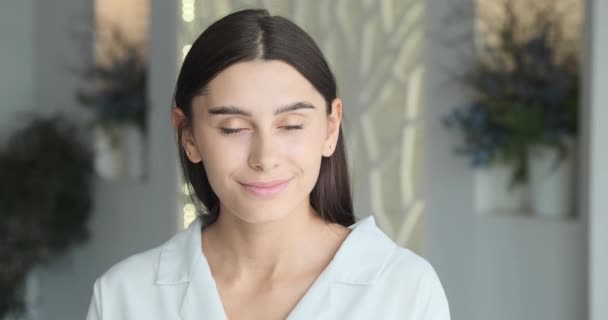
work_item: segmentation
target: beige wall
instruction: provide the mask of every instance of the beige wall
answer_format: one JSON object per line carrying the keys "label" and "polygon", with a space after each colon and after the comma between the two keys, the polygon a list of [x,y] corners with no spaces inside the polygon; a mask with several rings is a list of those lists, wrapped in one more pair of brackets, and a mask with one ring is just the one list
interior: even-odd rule
{"label": "beige wall", "polygon": [[98,21],[107,21],[118,24],[122,28],[125,30],[132,39],[144,41],[148,36],[149,22],[149,4],[150,0],[95,0],[95,16]]}
{"label": "beige wall", "polygon": [[[422,148],[421,105],[422,86],[425,70],[423,62],[425,0],[383,1],[353,0],[343,1],[327,0],[305,1],[295,0],[273,1],[254,0],[246,1],[215,0],[211,1],[182,1],[180,5],[183,16],[181,23],[182,46],[190,44],[205,27],[228,12],[247,7],[264,7],[272,14],[281,15],[293,20],[313,37],[324,53],[337,79],[340,96],[344,102],[344,132],[352,178],[355,215],[360,218],[373,214],[378,225],[396,242],[415,251],[421,252],[421,222],[425,204],[422,196],[421,177],[423,171]],[[193,7],[182,4],[194,3]]]}

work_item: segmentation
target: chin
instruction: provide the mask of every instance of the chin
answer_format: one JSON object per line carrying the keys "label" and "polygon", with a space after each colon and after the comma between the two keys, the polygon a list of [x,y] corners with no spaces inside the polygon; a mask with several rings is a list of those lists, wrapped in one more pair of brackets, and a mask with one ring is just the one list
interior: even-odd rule
{"label": "chin", "polygon": [[257,205],[244,207],[241,209],[242,214],[236,214],[239,219],[251,224],[259,224],[276,222],[284,219],[290,216],[290,215],[296,208],[289,206],[280,205],[264,204]]}

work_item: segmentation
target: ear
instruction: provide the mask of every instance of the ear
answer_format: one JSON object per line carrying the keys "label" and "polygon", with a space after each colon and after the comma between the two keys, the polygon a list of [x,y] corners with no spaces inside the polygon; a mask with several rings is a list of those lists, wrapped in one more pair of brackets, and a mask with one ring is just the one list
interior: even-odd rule
{"label": "ear", "polygon": [[342,102],[340,98],[335,98],[331,104],[331,114],[328,115],[328,120],[327,133],[324,145],[323,153],[322,153],[324,157],[329,157],[332,155],[336,148],[337,141],[339,136],[340,128],[342,117]]}
{"label": "ear", "polygon": [[[180,144],[186,153],[186,157],[187,156],[191,162],[196,163],[203,161],[202,160],[194,139],[191,128],[186,125],[182,130],[182,134]],[[177,107],[172,107],[172,123],[175,130],[179,130],[180,125],[187,120],[181,109]]]}

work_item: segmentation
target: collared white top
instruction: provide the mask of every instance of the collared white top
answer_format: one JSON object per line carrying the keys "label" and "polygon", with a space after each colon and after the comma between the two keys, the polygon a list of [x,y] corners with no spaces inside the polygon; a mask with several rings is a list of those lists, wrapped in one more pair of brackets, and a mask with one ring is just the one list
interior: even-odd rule
{"label": "collared white top", "polygon": [[[312,285],[288,316],[289,320],[302,319],[361,319],[450,320],[448,304],[443,288],[433,267],[425,260],[411,251],[397,246],[376,225],[373,217],[368,217],[351,226],[352,231],[343,242],[333,259]],[[95,282],[92,299],[86,320],[156,320],[175,320],[227,319],[218,291],[207,261],[201,249],[201,219],[197,219],[187,228],[159,247],[130,257],[112,267]]]}

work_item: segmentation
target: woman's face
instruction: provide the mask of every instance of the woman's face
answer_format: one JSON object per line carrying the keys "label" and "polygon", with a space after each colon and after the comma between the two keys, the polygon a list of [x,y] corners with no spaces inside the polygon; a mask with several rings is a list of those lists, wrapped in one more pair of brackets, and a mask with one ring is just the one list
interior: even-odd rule
{"label": "woman's face", "polygon": [[[322,157],[329,157],[335,148],[338,136],[342,107],[339,98],[332,101],[332,114],[327,116],[325,98],[297,70],[288,64],[277,60],[264,61],[257,60],[234,64],[217,75],[209,84],[205,95],[195,97],[192,102],[193,111],[192,130],[184,132],[182,142],[189,154],[189,160],[195,163],[203,161],[210,184],[220,200],[221,214],[232,214],[245,221],[252,223],[274,221],[291,214],[306,214],[310,209],[309,196],[318,178]],[[175,126],[183,116],[178,108],[174,108],[173,120]]]}

